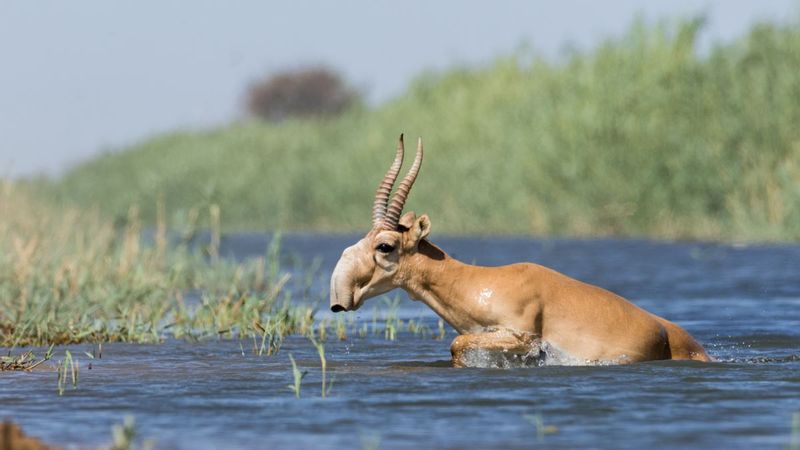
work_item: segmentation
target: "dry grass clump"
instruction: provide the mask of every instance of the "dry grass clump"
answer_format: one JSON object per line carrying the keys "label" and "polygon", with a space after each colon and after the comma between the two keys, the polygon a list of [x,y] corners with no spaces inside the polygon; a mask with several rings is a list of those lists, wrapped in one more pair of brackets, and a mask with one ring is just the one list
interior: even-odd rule
{"label": "dry grass clump", "polygon": [[31,350],[17,355],[13,355],[9,352],[8,356],[0,356],[0,372],[7,371],[31,371],[46,361],[50,360],[52,356],[52,345],[42,359],[38,359]]}

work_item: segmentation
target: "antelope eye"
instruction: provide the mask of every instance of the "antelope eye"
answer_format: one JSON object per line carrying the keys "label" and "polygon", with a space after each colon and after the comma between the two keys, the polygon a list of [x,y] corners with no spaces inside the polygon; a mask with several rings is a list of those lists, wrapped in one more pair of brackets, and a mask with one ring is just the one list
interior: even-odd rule
{"label": "antelope eye", "polygon": [[376,248],[379,252],[386,253],[390,253],[394,250],[394,246],[384,243],[380,243]]}

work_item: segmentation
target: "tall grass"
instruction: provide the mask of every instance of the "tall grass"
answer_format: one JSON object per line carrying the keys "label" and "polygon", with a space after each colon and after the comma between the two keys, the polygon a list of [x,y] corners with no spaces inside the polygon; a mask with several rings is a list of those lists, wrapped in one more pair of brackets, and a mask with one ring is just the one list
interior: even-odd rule
{"label": "tall grass", "polygon": [[143,220],[155,222],[159,195],[180,216],[212,204],[221,204],[227,225],[235,229],[361,230],[368,227],[372,194],[390,159],[397,134],[425,136],[426,161],[406,208],[431,214],[436,230],[453,233],[524,233],[570,235],[645,235],[672,238],[787,240],[800,238],[800,56],[800,28],[797,23],[756,25],[743,37],[700,54],[696,48],[703,21],[691,20],[670,25],[635,22],[623,38],[609,40],[589,51],[578,51],[554,61],[524,52],[498,59],[489,66],[421,75],[402,96],[371,111],[356,111],[335,120],[286,121],[278,125],[243,123],[203,132],[178,132],[153,138],[120,152],[102,156],[77,167],[50,187],[60,196],[124,218],[131,204],[139,203]]}
{"label": "tall grass", "polygon": [[[125,221],[117,226],[97,213],[49,203],[8,182],[0,182],[0,347],[110,341],[157,342],[166,337],[198,339],[205,336],[258,337],[270,330],[269,351],[273,352],[283,334],[308,332],[313,325],[313,306],[291,303],[285,284],[288,278],[278,267],[277,252],[269,252],[269,257],[237,263],[216,257],[215,239],[211,239],[211,248],[204,251],[182,244],[169,244],[161,214],[153,241],[144,241],[136,207],[131,209]],[[194,293],[197,298],[186,298],[187,293]],[[212,223],[217,209],[211,208]]]}

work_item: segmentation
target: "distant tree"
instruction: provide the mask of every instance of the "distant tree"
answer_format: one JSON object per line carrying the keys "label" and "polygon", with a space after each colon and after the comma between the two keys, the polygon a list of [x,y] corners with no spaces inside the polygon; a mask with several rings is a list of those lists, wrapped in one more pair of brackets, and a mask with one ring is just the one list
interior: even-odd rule
{"label": "distant tree", "polygon": [[348,86],[338,73],[325,67],[312,67],[296,70],[282,71],[253,84],[249,88],[247,94],[247,109],[250,114],[267,121],[280,121],[290,117],[317,117],[337,115],[361,101],[361,97],[358,91]]}

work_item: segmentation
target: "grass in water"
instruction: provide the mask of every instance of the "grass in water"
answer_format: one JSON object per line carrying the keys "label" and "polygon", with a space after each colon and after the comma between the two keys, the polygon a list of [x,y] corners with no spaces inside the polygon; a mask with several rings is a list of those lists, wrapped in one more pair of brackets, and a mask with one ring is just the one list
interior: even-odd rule
{"label": "grass in water", "polygon": [[57,388],[59,397],[63,394],[71,378],[72,389],[77,389],[79,376],[79,364],[77,360],[74,360],[70,351],[66,349],[64,359],[57,364]]}
{"label": "grass in water", "polygon": [[116,424],[112,426],[112,443],[109,450],[148,450],[155,447],[155,441],[148,439],[141,442],[134,417],[132,416],[125,416],[123,420],[122,424]]}
{"label": "grass in water", "polygon": [[[275,243],[265,257],[237,263],[218,256],[219,208],[208,208],[213,229],[209,246],[202,250],[185,241],[174,242],[167,234],[166,219],[160,215],[154,236],[145,240],[137,207],[130,208],[125,220],[116,224],[97,213],[52,204],[8,182],[0,182],[0,347],[118,341],[154,344],[168,337],[191,339],[210,337],[254,337],[261,341],[259,353],[271,354],[278,350],[283,334],[306,333],[313,327],[313,307],[292,304],[286,285],[290,276],[281,272]],[[182,236],[194,236],[189,229]]]}
{"label": "grass in water", "polygon": [[321,395],[323,399],[326,398],[333,386],[333,380],[328,384],[326,384],[327,366],[327,360],[325,356],[324,342],[316,340],[312,333],[309,337],[312,344],[316,349],[318,353],[320,359],[321,367]]}
{"label": "grass in water", "polygon": [[537,440],[541,442],[547,434],[553,434],[558,432],[558,428],[553,425],[546,425],[540,412],[535,414],[523,414],[523,418],[527,421],[535,426],[537,435]]}
{"label": "grass in water", "polygon": [[791,450],[800,450],[800,411],[793,413],[792,417],[791,434],[789,448]]}
{"label": "grass in water", "polygon": [[394,296],[392,299],[384,298],[385,309],[384,318],[384,335],[385,339],[392,341],[396,340],[397,336],[397,332],[403,325],[403,320],[398,319],[397,312],[400,300],[399,296]]}
{"label": "grass in water", "polygon": [[296,398],[300,398],[302,385],[302,379],[307,375],[308,371],[301,371],[298,367],[294,358],[292,354],[289,354],[289,358],[292,366],[293,384],[287,386],[295,395]]}
{"label": "grass in water", "polygon": [[52,356],[53,345],[52,344],[41,359],[37,359],[32,351],[28,351],[15,356],[10,353],[6,356],[0,357],[0,372],[5,371],[31,371],[43,363],[50,360]]}

